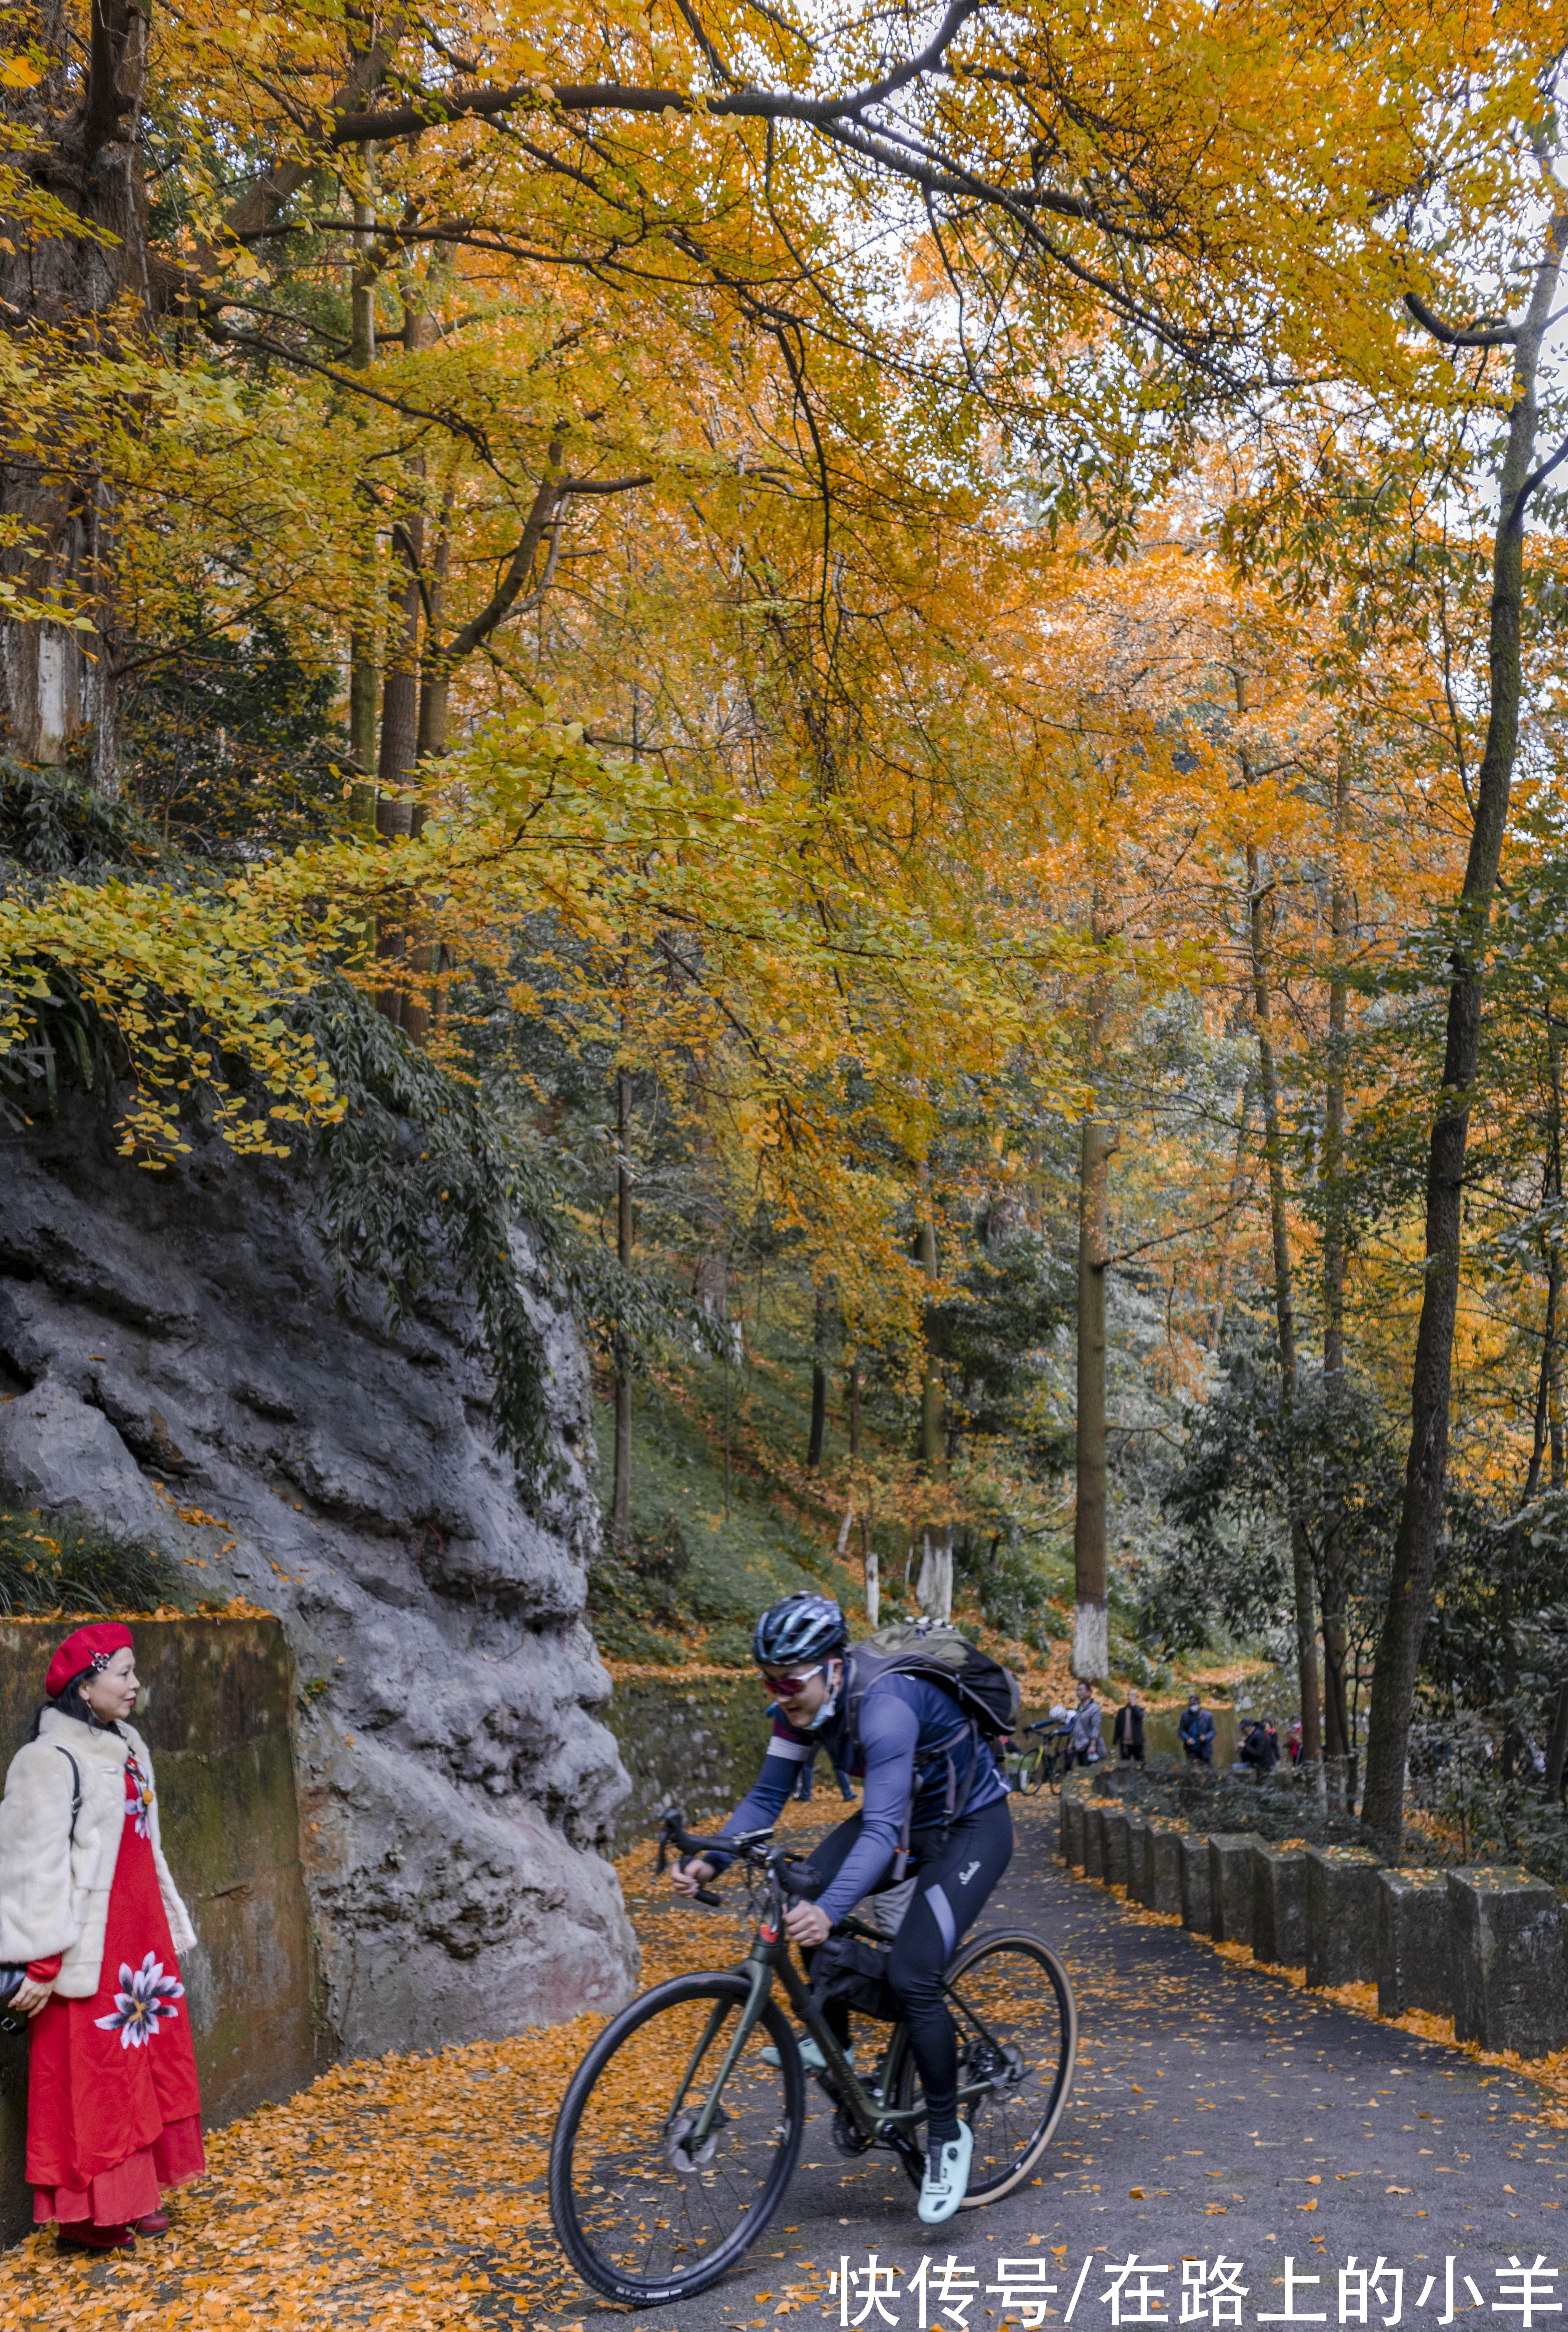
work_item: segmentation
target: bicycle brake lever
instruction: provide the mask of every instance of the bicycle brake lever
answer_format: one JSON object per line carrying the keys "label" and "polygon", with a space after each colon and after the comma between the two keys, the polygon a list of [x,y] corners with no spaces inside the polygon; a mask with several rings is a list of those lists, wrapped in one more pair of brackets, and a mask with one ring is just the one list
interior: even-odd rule
{"label": "bicycle brake lever", "polygon": [[677,1803],[666,1808],[659,1817],[658,1849],[655,1869],[656,1875],[663,1875],[667,1867],[672,1834],[684,1826],[684,1808]]}

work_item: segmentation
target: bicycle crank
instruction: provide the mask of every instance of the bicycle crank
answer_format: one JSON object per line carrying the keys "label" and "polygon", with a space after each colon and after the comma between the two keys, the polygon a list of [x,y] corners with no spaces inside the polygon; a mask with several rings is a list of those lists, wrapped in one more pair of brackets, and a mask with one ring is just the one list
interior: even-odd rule
{"label": "bicycle crank", "polygon": [[832,2122],[832,2137],[835,2147],[841,2154],[849,2156],[857,2156],[866,2152],[875,2141],[864,2130],[845,2104],[839,2103],[834,2113]]}
{"label": "bicycle crank", "polygon": [[678,2116],[667,2126],[664,2135],[664,2155],[676,2172],[684,2175],[694,2175],[711,2165],[717,2153],[721,2129],[731,2118],[721,2105],[715,2111],[708,2134],[693,2150],[689,2144],[700,2117],[699,2111],[687,2111]]}

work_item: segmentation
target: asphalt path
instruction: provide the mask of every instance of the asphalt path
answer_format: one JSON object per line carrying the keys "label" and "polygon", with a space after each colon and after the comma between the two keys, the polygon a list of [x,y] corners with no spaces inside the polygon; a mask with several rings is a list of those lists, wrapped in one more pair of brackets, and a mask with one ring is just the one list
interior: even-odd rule
{"label": "asphalt path", "polygon": [[[1251,2327],[1265,2319],[1437,2328],[1464,2314],[1521,2332],[1568,2332],[1568,2229],[1561,2212],[1568,2164],[1568,2117],[1529,2079],[1385,2025],[1221,1955],[1054,1861],[1055,1825],[1044,1808],[1023,1807],[1014,1861],[980,1924],[1035,1927],[1066,1956],[1080,2007],[1081,2050],[1073,2094],[1037,2184],[932,2231],[919,2225],[911,2185],[891,2155],[844,2159],[833,2148],[825,2103],[816,2087],[798,2175],[783,2207],[743,2265],[696,2299],[634,2312],[647,2332],[704,2332],[827,2321],[999,2331],[1027,2319],[997,2282],[999,2260],[1049,2257],[1058,2290],[1040,2321],[1095,2332],[1138,2322]],[[553,2320],[606,2332],[628,2321],[580,2288]],[[734,1963],[734,1926],[713,1913],[716,1966]],[[847,2310],[827,2280],[844,2259],[855,2278]],[[1403,2271],[1399,2290],[1388,2274],[1363,2294],[1357,2271],[1376,2266]],[[1558,2277],[1515,2275],[1541,2259]],[[875,2303],[866,2274],[873,2252],[880,2273]],[[908,2286],[930,2257],[924,2292]]]}

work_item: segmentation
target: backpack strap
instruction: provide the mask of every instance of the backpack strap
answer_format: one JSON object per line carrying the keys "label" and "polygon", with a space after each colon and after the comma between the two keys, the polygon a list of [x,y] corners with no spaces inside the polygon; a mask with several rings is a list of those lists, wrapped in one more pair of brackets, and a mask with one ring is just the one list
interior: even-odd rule
{"label": "backpack strap", "polygon": [[69,1837],[68,1844],[73,1845],[76,1827],[82,1800],[80,1769],[73,1754],[56,1742],[55,1746],[66,1759],[72,1769],[72,1792]]}

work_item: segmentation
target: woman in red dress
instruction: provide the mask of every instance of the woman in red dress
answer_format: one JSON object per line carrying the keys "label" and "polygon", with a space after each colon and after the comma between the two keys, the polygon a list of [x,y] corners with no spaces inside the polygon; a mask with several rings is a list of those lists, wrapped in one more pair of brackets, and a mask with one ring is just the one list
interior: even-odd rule
{"label": "woman in red dress", "polygon": [[193,2043],[176,1954],[196,1940],[161,1852],[152,1763],[144,1742],[128,1722],[139,1689],[129,1629],[106,1621],[77,1630],[55,1652],[33,1738],[14,1756],[0,1804],[0,1962],[26,1965],[27,1978],[11,2003],[32,2019],[26,2174],[35,2189],[35,2221],[56,2221],[61,2245],[96,2251],[131,2249],[137,2236],[167,2230],[158,2189],[198,2178],[205,2167]]}

